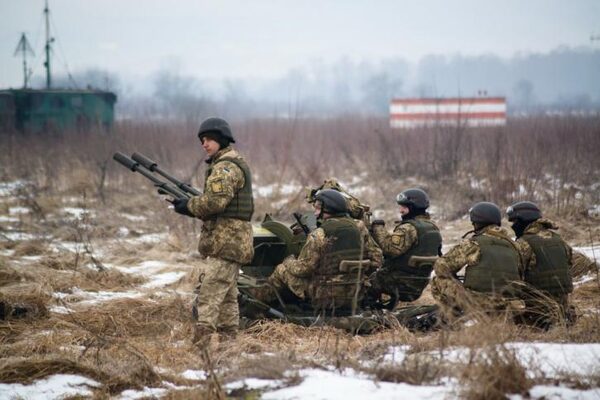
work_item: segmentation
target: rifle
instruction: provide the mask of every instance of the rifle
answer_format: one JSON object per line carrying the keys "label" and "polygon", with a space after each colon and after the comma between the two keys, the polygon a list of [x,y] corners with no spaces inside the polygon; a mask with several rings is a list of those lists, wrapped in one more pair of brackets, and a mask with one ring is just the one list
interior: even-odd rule
{"label": "rifle", "polygon": [[303,222],[302,221],[302,215],[299,213],[295,212],[292,214],[296,221],[299,227],[300,226],[301,227],[304,233],[308,236],[310,233],[310,228]]}
{"label": "rifle", "polygon": [[[157,167],[157,163],[137,153],[133,153],[137,160],[133,160],[122,153],[117,152],[113,154],[113,159],[130,170],[139,173],[151,181],[158,190],[158,194],[170,195],[177,199],[187,199],[194,195],[200,194],[200,192],[189,185],[177,180],[177,179]],[[165,177],[176,185],[174,185],[163,181],[154,176],[153,171]]]}

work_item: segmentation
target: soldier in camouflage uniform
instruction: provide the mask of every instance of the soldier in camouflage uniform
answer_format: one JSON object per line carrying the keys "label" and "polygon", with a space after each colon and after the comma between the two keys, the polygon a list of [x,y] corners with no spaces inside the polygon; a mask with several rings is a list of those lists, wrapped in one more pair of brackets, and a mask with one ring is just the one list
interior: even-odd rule
{"label": "soldier in camouflage uniform", "polygon": [[399,193],[396,199],[402,216],[402,221],[397,222],[392,233],[387,232],[384,220],[373,220],[372,225],[372,232],[375,240],[382,250],[385,258],[384,266],[370,277],[370,296],[379,299],[383,293],[393,298],[388,304],[391,309],[398,301],[412,301],[418,299],[428,283],[432,268],[433,262],[417,266],[408,265],[412,256],[423,256],[430,257],[441,256],[442,239],[439,230],[426,211],[430,204],[428,194],[420,189],[412,188]]}
{"label": "soldier in camouflage uniform", "polygon": [[[340,310],[350,310],[354,301],[359,302],[363,294],[364,276],[380,266],[383,258],[381,251],[373,241],[363,222],[354,220],[347,215],[348,210],[346,200],[340,192],[332,189],[326,189],[316,193],[315,214],[321,222],[320,227],[309,234],[298,258],[290,257],[277,267],[268,279],[270,286],[279,294],[290,292],[297,300],[310,301],[315,309]],[[274,293],[261,293],[261,300],[268,302],[275,300]]]}
{"label": "soldier in camouflage uniform", "polygon": [[218,118],[209,118],[201,124],[198,136],[208,156],[203,195],[174,201],[175,211],[182,214],[199,218],[203,220],[198,248],[208,265],[207,272],[201,276],[197,287],[194,308],[197,319],[194,342],[204,341],[211,333],[216,331],[224,335],[236,335],[239,325],[239,319],[237,279],[241,265],[251,262],[254,253],[251,220],[254,209],[253,202],[251,171],[245,161],[230,144],[235,142],[229,125],[225,120]]}
{"label": "soldier in camouflage uniform", "polygon": [[522,201],[514,204],[507,209],[507,216],[516,235],[516,242],[521,254],[524,265],[524,281],[536,290],[528,291],[525,297],[526,305],[525,321],[541,327],[547,328],[554,322],[562,320],[566,317],[570,320],[574,315],[569,308],[569,294],[574,290],[570,270],[573,263],[573,249],[554,230],[558,229],[555,223],[548,219],[542,217],[541,211],[537,205],[528,201]]}
{"label": "soldier in camouflage uniform", "polygon": [[[516,299],[523,266],[520,255],[515,244],[506,230],[501,227],[501,212],[496,204],[485,202],[474,204],[470,211],[470,218],[474,227],[473,236],[463,241],[435,262],[434,266],[435,276],[432,280],[432,294],[446,316],[472,310],[488,312],[511,310],[516,307],[522,307],[522,302]],[[463,284],[459,280],[456,274],[466,266]]]}

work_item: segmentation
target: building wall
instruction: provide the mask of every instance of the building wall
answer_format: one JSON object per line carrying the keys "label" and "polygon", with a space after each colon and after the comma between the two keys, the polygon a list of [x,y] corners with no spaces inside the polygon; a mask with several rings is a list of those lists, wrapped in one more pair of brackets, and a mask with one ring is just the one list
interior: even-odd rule
{"label": "building wall", "polygon": [[390,127],[395,128],[408,128],[430,126],[500,126],[506,125],[506,99],[501,97],[488,98],[425,98],[393,99],[390,105]]}

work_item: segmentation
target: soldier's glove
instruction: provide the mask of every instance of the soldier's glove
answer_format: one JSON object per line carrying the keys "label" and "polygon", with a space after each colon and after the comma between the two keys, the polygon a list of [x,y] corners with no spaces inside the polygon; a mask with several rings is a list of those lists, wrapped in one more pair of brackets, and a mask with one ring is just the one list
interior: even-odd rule
{"label": "soldier's glove", "polygon": [[187,206],[189,199],[185,198],[177,198],[172,201],[172,202],[173,203],[175,212],[179,213],[180,214],[192,217],[194,217],[194,216],[189,210]]}
{"label": "soldier's glove", "polygon": [[373,227],[377,225],[385,226],[385,221],[381,219],[376,219],[372,221],[371,224]]}

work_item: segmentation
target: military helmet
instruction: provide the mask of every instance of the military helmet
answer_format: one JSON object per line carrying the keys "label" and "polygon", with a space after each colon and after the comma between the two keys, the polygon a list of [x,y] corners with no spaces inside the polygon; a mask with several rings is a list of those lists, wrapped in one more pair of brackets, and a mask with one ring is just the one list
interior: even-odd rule
{"label": "military helmet", "polygon": [[469,211],[470,218],[471,222],[475,224],[479,224],[485,226],[493,224],[500,226],[501,224],[501,213],[500,209],[496,204],[489,202],[479,202],[474,205]]}
{"label": "military helmet", "polygon": [[426,192],[420,189],[416,188],[411,188],[401,192],[397,195],[396,200],[399,205],[410,206],[421,209],[425,209],[429,207],[430,203],[429,198]]}
{"label": "military helmet", "polygon": [[506,212],[508,220],[512,222],[516,220],[520,220],[526,222],[531,222],[536,220],[542,217],[542,213],[538,206],[534,203],[529,201],[521,201],[514,204],[507,208]]}
{"label": "military helmet", "polygon": [[228,144],[229,142],[236,143],[232,135],[231,128],[228,122],[221,118],[215,117],[211,117],[206,119],[201,123],[200,128],[198,134],[199,139],[206,135],[213,134],[217,135],[220,139],[226,141]]}
{"label": "military helmet", "polygon": [[348,207],[347,202],[345,198],[339,191],[332,189],[325,189],[317,192],[315,196],[315,201],[320,201],[322,204],[321,208],[323,212],[334,215],[337,214],[343,214],[348,212]]}

